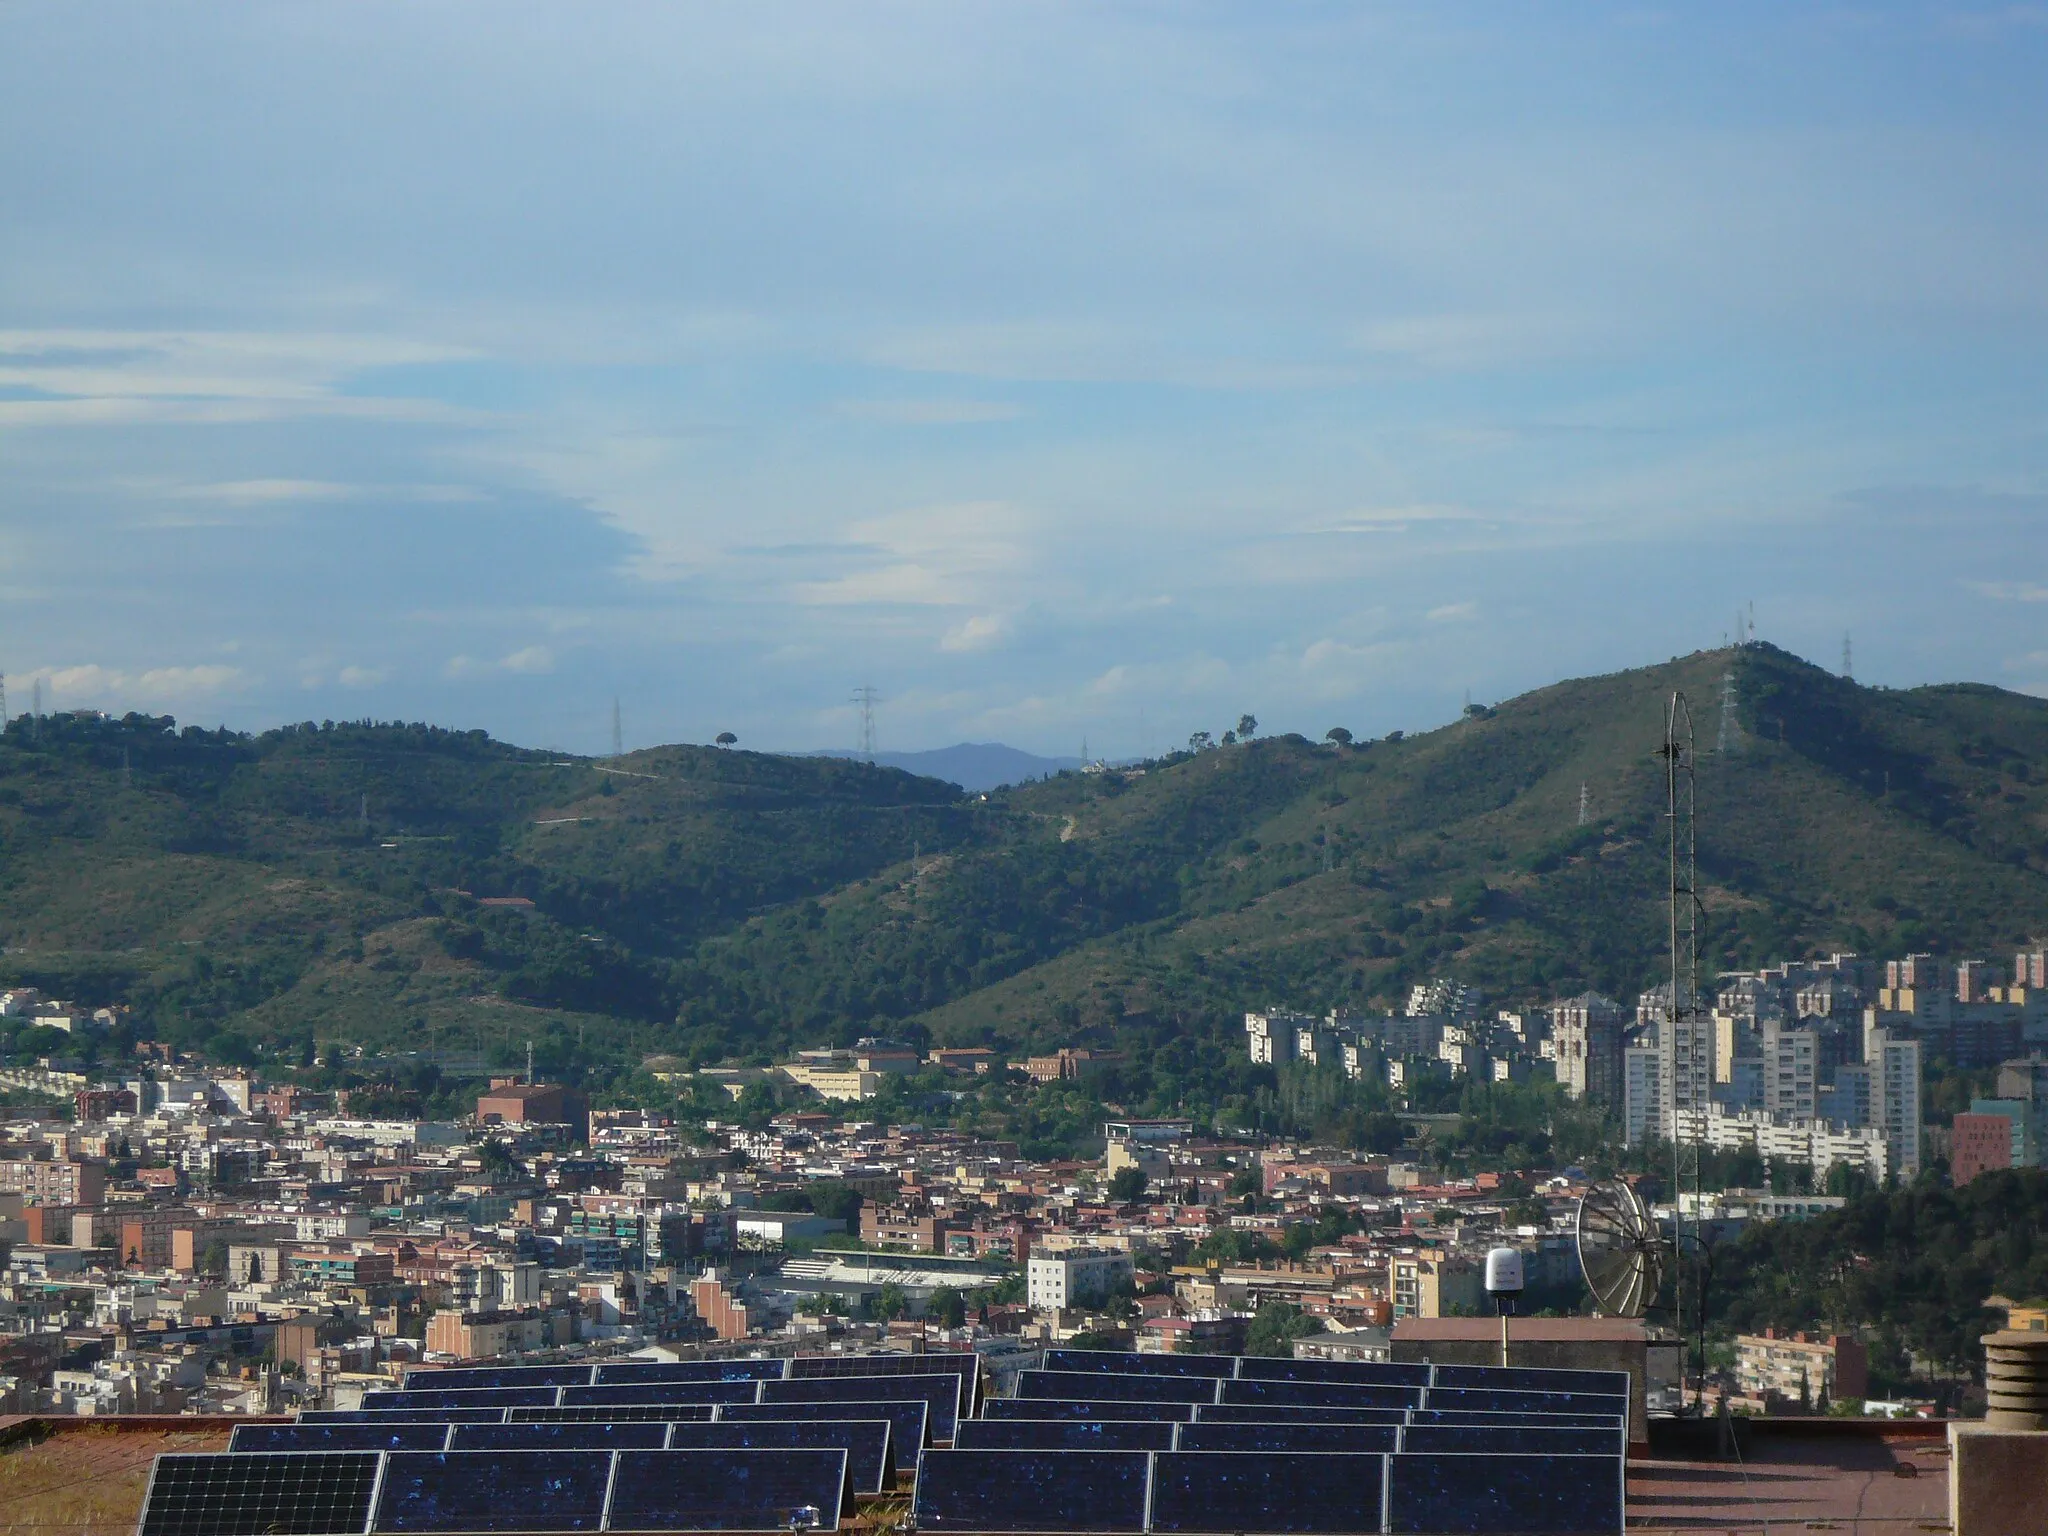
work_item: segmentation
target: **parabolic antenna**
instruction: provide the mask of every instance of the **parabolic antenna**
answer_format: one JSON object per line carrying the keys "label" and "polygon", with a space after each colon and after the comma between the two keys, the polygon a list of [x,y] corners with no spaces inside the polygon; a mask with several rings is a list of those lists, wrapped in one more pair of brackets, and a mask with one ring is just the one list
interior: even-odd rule
{"label": "parabolic antenna", "polygon": [[1641,1318],[1656,1298],[1661,1285],[1667,1248],[1656,1223],[1633,1187],[1619,1180],[1603,1180],[1591,1186],[1579,1204],[1576,1223],[1576,1239],[1582,1273],[1602,1316]]}

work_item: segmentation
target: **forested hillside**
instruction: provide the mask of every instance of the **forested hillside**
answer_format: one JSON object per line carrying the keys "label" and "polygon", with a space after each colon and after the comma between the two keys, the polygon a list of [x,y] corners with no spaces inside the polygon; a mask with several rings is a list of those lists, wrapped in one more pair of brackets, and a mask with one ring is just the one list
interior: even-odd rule
{"label": "forested hillside", "polygon": [[[1223,746],[1120,772],[1067,775],[985,797],[860,763],[675,746],[603,761],[567,760],[423,725],[308,725],[250,738],[149,719],[11,721],[0,743],[0,974],[92,1001],[132,1001],[145,1028],[231,1056],[400,1046],[515,1060],[531,1038],[551,1071],[632,1062],[649,1052],[734,1060],[875,1032],[1007,1046],[1122,1042],[1156,1074],[1215,1078],[1237,1047],[1234,1019],[1246,1006],[1392,1005],[1415,979],[1452,973],[1512,1002],[1596,987],[1623,996],[1655,980],[1662,961],[1663,779],[1656,753],[1670,691],[1684,689],[1699,727],[1700,855],[1715,964],[1751,962],[1840,946],[1880,955],[1921,947],[1995,954],[2048,929],[2048,703],[1981,686],[1870,690],[1756,645],[1546,688],[1423,735],[1344,745],[1292,736]],[[1738,702],[1723,727],[1723,676]]]}

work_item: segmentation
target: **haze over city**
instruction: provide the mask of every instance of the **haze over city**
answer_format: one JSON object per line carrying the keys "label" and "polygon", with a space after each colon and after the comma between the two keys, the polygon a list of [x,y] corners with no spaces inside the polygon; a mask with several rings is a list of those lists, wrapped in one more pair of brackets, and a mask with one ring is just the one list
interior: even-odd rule
{"label": "haze over city", "polygon": [[1250,8],[14,5],[0,27],[0,658],[17,712],[40,682],[54,708],[146,709],[246,729],[321,717],[425,719],[574,751],[605,750],[617,696],[629,747],[735,731],[744,745],[795,750],[851,746],[856,685],[879,688],[884,748],[996,739],[1047,754],[1155,752],[1255,710],[1265,731],[1422,729],[1531,686],[1721,645],[1752,600],[1761,637],[1836,669],[1847,632],[1859,680],[2048,689],[2048,441],[2042,432],[2048,24],[2037,6]]}

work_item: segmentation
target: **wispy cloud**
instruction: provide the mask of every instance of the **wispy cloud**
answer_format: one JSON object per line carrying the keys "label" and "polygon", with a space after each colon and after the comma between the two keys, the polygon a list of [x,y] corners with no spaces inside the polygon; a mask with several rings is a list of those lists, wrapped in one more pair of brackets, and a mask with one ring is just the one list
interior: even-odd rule
{"label": "wispy cloud", "polygon": [[1966,588],[1988,599],[2003,602],[2038,603],[2048,602],[2048,585],[2023,582],[1991,582],[1976,580],[1967,580],[1962,583]]}
{"label": "wispy cloud", "polygon": [[1002,401],[936,398],[932,399],[871,399],[841,401],[834,407],[835,413],[852,419],[888,425],[917,427],[971,425],[1015,420],[1024,415],[1020,406]]}

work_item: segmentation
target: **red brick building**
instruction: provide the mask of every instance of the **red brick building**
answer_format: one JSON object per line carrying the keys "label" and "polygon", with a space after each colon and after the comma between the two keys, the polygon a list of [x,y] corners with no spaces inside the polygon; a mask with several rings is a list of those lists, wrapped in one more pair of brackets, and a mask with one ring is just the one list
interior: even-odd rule
{"label": "red brick building", "polygon": [[2009,1116],[1995,1114],[1959,1113],[1954,1116],[1951,1133],[1951,1176],[1953,1185],[1960,1189],[1981,1173],[2012,1167],[2013,1124]]}
{"label": "red brick building", "polygon": [[587,1141],[589,1111],[587,1097],[578,1090],[567,1086],[523,1083],[515,1079],[493,1080],[491,1089],[477,1100],[476,1119],[481,1125],[567,1125],[574,1128],[577,1141]]}

